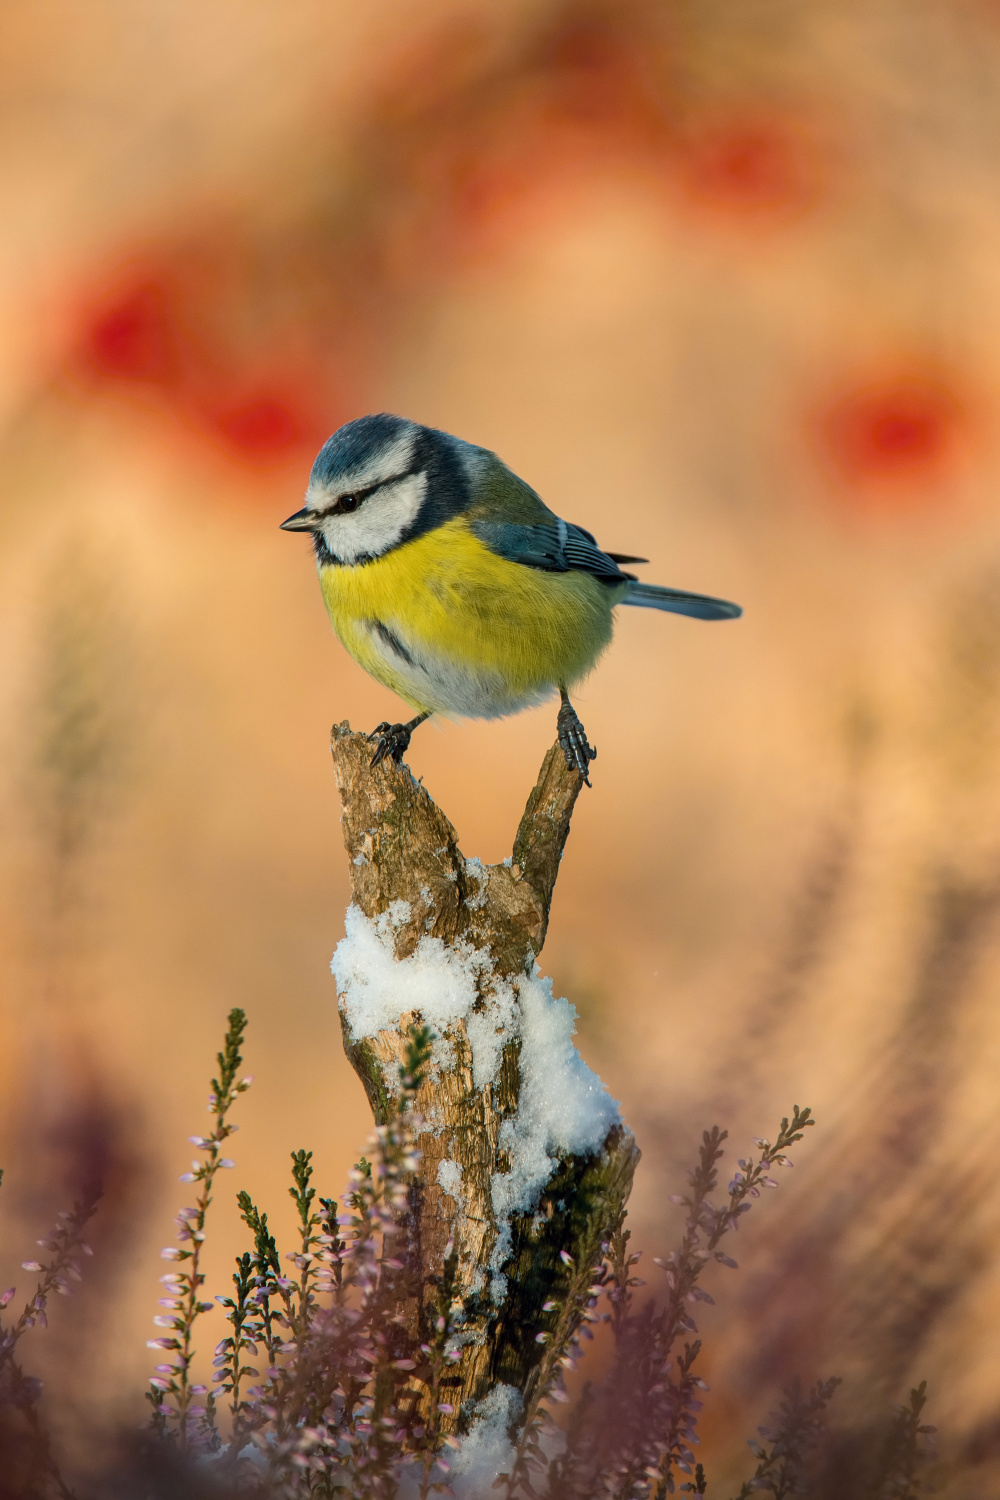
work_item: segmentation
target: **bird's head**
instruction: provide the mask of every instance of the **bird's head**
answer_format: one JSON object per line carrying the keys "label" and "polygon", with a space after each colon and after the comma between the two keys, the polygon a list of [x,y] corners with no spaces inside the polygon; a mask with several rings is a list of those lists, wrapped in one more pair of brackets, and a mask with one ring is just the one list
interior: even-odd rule
{"label": "bird's head", "polygon": [[283,530],[312,532],[319,563],[350,566],[370,562],[465,509],[469,500],[468,461],[462,451],[470,446],[448,435],[387,413],[362,417],[341,427],[324,444],[313,465],[303,508],[281,524]]}

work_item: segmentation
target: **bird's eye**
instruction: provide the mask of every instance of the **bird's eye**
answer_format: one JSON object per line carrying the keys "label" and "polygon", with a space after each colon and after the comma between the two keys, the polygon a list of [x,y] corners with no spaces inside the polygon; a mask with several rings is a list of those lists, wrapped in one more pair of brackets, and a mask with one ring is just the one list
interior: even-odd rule
{"label": "bird's eye", "polygon": [[358,508],[360,501],[356,495],[348,494],[341,497],[337,505],[338,510],[344,513],[349,513],[353,512]]}

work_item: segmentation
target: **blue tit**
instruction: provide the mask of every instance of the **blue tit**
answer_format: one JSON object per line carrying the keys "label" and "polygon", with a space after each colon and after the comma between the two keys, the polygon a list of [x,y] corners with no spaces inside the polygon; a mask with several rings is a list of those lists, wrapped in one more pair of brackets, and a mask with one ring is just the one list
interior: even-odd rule
{"label": "blue tit", "polygon": [[642,583],[620,566],[646,560],[602,551],[590,533],[555,516],[535,491],[489,450],[398,416],[380,413],[346,423],[325,442],[313,466],[303,508],[282,523],[282,530],[311,532],[322,591],[335,632],[357,663],[417,711],[408,724],[381,723],[372,734],[374,767],[387,755],[400,762],[415,728],[432,714],[493,719],[515,713],[559,691],[558,738],[568,764],[589,784],[589,763],[596,757],[567,692],[589,672],[612,639],[614,609],[618,604],[651,608],[711,620],[739,617],[740,607],[722,600]]}

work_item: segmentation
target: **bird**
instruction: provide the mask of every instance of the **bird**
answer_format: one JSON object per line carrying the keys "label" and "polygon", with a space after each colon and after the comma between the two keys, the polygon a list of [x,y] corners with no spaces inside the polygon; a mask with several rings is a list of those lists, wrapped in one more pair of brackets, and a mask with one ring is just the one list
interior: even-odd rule
{"label": "bird", "polygon": [[393,414],[379,412],[346,422],[324,443],[311,470],[303,507],[280,524],[283,531],[311,533],[322,593],[335,633],[357,663],[416,711],[408,722],[381,722],[367,738],[374,746],[371,767],[389,758],[400,764],[415,729],[433,715],[494,719],[515,713],[560,693],[556,732],[567,765],[590,786],[589,764],[597,757],[568,693],[589,672],[612,640],[614,609],[620,605],[650,608],[706,620],[737,618],[742,608],[723,599],[647,584],[621,565],[641,565],[646,559],[600,549],[592,533],[557,516],[495,453],[450,434]]}

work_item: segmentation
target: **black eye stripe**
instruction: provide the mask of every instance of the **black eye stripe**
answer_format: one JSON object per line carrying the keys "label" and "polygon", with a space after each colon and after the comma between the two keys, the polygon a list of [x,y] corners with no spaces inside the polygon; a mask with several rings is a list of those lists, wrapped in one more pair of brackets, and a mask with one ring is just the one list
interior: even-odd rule
{"label": "black eye stripe", "polygon": [[336,502],[319,513],[322,517],[353,513],[364,501],[383,488],[423,472],[423,466],[415,466],[362,489],[356,489],[341,497]]}

